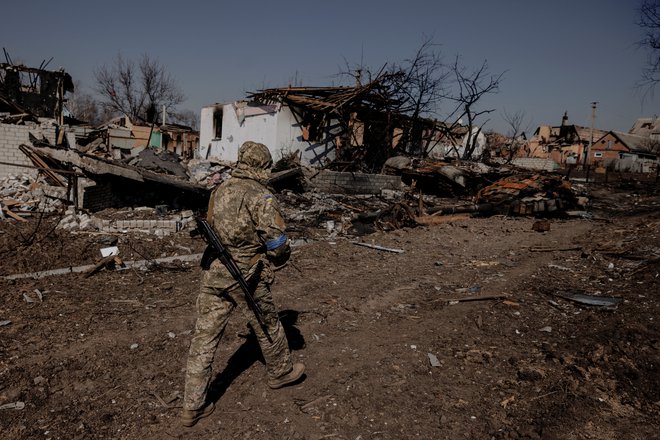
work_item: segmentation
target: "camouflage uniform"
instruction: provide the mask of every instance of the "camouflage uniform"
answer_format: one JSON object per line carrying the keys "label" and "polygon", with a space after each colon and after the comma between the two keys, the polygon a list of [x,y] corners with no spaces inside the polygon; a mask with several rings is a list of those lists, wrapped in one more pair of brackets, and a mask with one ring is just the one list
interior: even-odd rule
{"label": "camouflage uniform", "polygon": [[285,225],[279,210],[277,201],[262,183],[267,179],[272,160],[268,149],[262,144],[247,142],[239,149],[238,164],[231,178],[217,187],[212,194],[209,204],[209,221],[214,227],[225,247],[233,257],[251,287],[256,302],[263,312],[264,323],[271,340],[270,342],[252,312],[248,309],[242,292],[237,283],[219,260],[215,260],[208,271],[203,271],[200,291],[197,301],[198,317],[188,356],[185,386],[184,410],[197,410],[203,406],[211,378],[214,355],[232,311],[237,307],[247,319],[255,333],[265,359],[269,380],[277,379],[292,371],[292,362],[287,340],[269,289],[274,278],[270,263],[284,263],[291,253],[285,233]]}

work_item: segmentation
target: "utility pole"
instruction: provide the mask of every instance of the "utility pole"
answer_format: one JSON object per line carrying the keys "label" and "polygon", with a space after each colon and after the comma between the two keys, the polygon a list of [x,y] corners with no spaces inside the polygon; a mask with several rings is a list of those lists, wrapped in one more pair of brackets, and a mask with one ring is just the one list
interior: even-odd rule
{"label": "utility pole", "polygon": [[588,164],[588,155],[592,147],[594,139],[594,128],[596,113],[596,107],[598,102],[592,102],[591,104],[592,110],[591,121],[591,125],[590,140],[584,154],[585,155],[584,159],[584,163],[586,167]]}

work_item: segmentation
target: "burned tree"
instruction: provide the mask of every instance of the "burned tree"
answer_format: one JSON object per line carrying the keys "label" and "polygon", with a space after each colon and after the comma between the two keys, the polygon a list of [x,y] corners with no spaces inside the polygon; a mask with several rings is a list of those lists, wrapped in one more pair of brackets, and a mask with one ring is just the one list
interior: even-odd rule
{"label": "burned tree", "polygon": [[443,63],[441,55],[436,49],[437,45],[427,38],[423,42],[413,58],[406,60],[401,64],[393,64],[383,82],[389,90],[391,102],[397,103],[394,110],[411,118],[411,127],[403,146],[407,152],[418,152],[425,156],[430,140],[425,132],[422,117],[429,117],[435,113],[445,92],[446,83],[449,73]]}
{"label": "burned tree", "polygon": [[477,69],[469,69],[460,63],[460,57],[457,55],[451,69],[451,73],[454,78],[454,90],[445,97],[456,103],[456,108],[450,117],[455,117],[456,122],[466,118],[467,136],[463,153],[461,158],[465,160],[472,159],[477,145],[477,138],[480,131],[477,127],[476,120],[481,116],[491,113],[494,109],[478,110],[478,104],[485,95],[497,92],[504,73],[494,74],[490,73],[486,59]]}
{"label": "burned tree", "polygon": [[96,84],[96,89],[103,100],[102,105],[113,113],[126,115],[133,121],[154,122],[158,112],[164,105],[168,113],[186,99],[175,81],[160,62],[144,54],[138,63],[124,59],[119,53],[111,66],[104,65],[95,72]]}
{"label": "burned tree", "polygon": [[366,83],[377,84],[374,88],[374,92],[382,97],[381,104],[384,105],[376,110],[390,114],[399,126],[400,133],[389,135],[389,140],[394,142],[399,153],[426,155],[429,149],[436,123],[429,118],[435,115],[445,92],[449,72],[436,43],[426,36],[412,58],[403,61],[386,64],[376,73],[362,64],[352,67],[347,64],[347,70],[339,74],[353,78],[358,85]]}

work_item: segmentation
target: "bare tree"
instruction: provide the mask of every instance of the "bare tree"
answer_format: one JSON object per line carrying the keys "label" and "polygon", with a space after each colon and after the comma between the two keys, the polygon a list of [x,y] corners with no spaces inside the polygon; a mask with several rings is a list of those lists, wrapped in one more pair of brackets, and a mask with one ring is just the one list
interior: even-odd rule
{"label": "bare tree", "polygon": [[638,87],[643,90],[645,97],[648,93],[652,98],[655,88],[660,81],[660,0],[642,0],[639,10],[638,20],[637,24],[641,28],[643,35],[642,39],[637,43],[639,47],[645,49],[648,54],[648,60],[642,72],[641,78],[638,82]]}
{"label": "bare tree", "polygon": [[[70,94],[67,100],[66,106],[72,117],[78,120],[83,121],[95,126],[102,122],[97,102],[90,93],[75,92]],[[79,90],[78,85],[75,90]]]}
{"label": "bare tree", "polygon": [[443,61],[441,53],[431,38],[425,37],[413,58],[405,60],[401,65],[394,64],[389,70],[388,80],[394,102],[398,103],[396,110],[401,113],[410,116],[412,124],[407,141],[407,150],[416,150],[425,155],[428,150],[430,142],[424,135],[424,126],[421,122],[421,117],[429,117],[436,113],[440,103],[446,91],[446,83],[450,73]]}
{"label": "bare tree", "polygon": [[114,113],[127,115],[132,121],[154,122],[160,110],[164,106],[168,112],[173,111],[185,98],[175,81],[160,62],[144,54],[137,64],[133,61],[124,59],[119,53],[111,66],[104,65],[95,72],[96,84],[96,89],[103,100],[102,105]]}
{"label": "bare tree", "polygon": [[660,154],[660,140],[648,138],[641,141],[640,146],[642,149],[648,152],[656,155]]}
{"label": "bare tree", "polygon": [[388,80],[391,91],[391,98],[398,103],[397,111],[415,119],[432,115],[437,109],[438,105],[444,94],[446,83],[449,73],[442,59],[441,53],[437,50],[438,45],[426,36],[413,58],[405,60],[402,64],[393,64],[389,70]]}
{"label": "bare tree", "polygon": [[191,110],[187,109],[169,115],[172,119],[175,122],[189,127],[196,131],[199,130],[199,113]]}
{"label": "bare tree", "polygon": [[375,94],[383,97],[382,101],[374,103],[374,109],[409,116],[411,123],[410,129],[400,143],[407,152],[418,151],[424,155],[429,142],[425,137],[424,126],[421,122],[421,118],[427,118],[437,113],[440,102],[445,92],[445,86],[449,73],[443,61],[438,44],[434,43],[432,38],[425,36],[413,57],[400,62],[387,63],[377,71],[373,71],[362,63],[352,67],[346,62],[347,68],[339,75],[353,78],[357,85],[374,84],[377,90]]}
{"label": "bare tree", "polygon": [[[450,71],[454,77],[454,90],[446,97],[456,103],[456,108],[449,117],[458,121],[466,117],[467,139],[462,159],[470,160],[477,146],[477,141],[480,130],[476,129],[476,120],[483,115],[491,113],[495,109],[479,109],[478,105],[484,95],[498,92],[500,83],[505,73],[494,74],[490,73],[487,61],[485,59],[479,68],[469,69],[460,63],[460,57],[457,55]],[[449,129],[457,125],[456,121]]]}
{"label": "bare tree", "polygon": [[508,149],[508,154],[507,163],[510,163],[524,144],[520,138],[528,128],[528,122],[524,111],[520,110],[514,113],[508,113],[505,109],[502,112],[502,117],[507,124],[509,129],[508,130],[507,135],[510,139],[510,143]]}

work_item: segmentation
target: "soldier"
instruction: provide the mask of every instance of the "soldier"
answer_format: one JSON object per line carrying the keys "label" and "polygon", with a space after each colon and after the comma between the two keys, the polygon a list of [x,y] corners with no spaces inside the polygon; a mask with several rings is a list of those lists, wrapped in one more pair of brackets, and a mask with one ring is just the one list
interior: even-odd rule
{"label": "soldier", "polygon": [[284,264],[290,256],[290,248],[285,232],[285,225],[276,200],[264,185],[269,176],[272,159],[270,152],[264,144],[247,141],[239,148],[237,168],[232,172],[232,178],[219,185],[213,192],[209,201],[208,220],[214,228],[223,244],[233,257],[248,283],[254,290],[253,295],[262,312],[266,334],[254,315],[247,307],[240,287],[219,260],[214,261],[209,270],[203,271],[200,292],[197,299],[198,316],[188,356],[183,410],[181,417],[183,425],[189,427],[213,412],[214,406],[212,402],[205,406],[207,391],[210,383],[215,352],[232,311],[239,304],[256,335],[266,363],[269,387],[275,389],[295,383],[303,376],[305,366],[301,363],[292,363],[288,342],[270,291],[270,286],[274,279],[271,263],[277,266]]}

